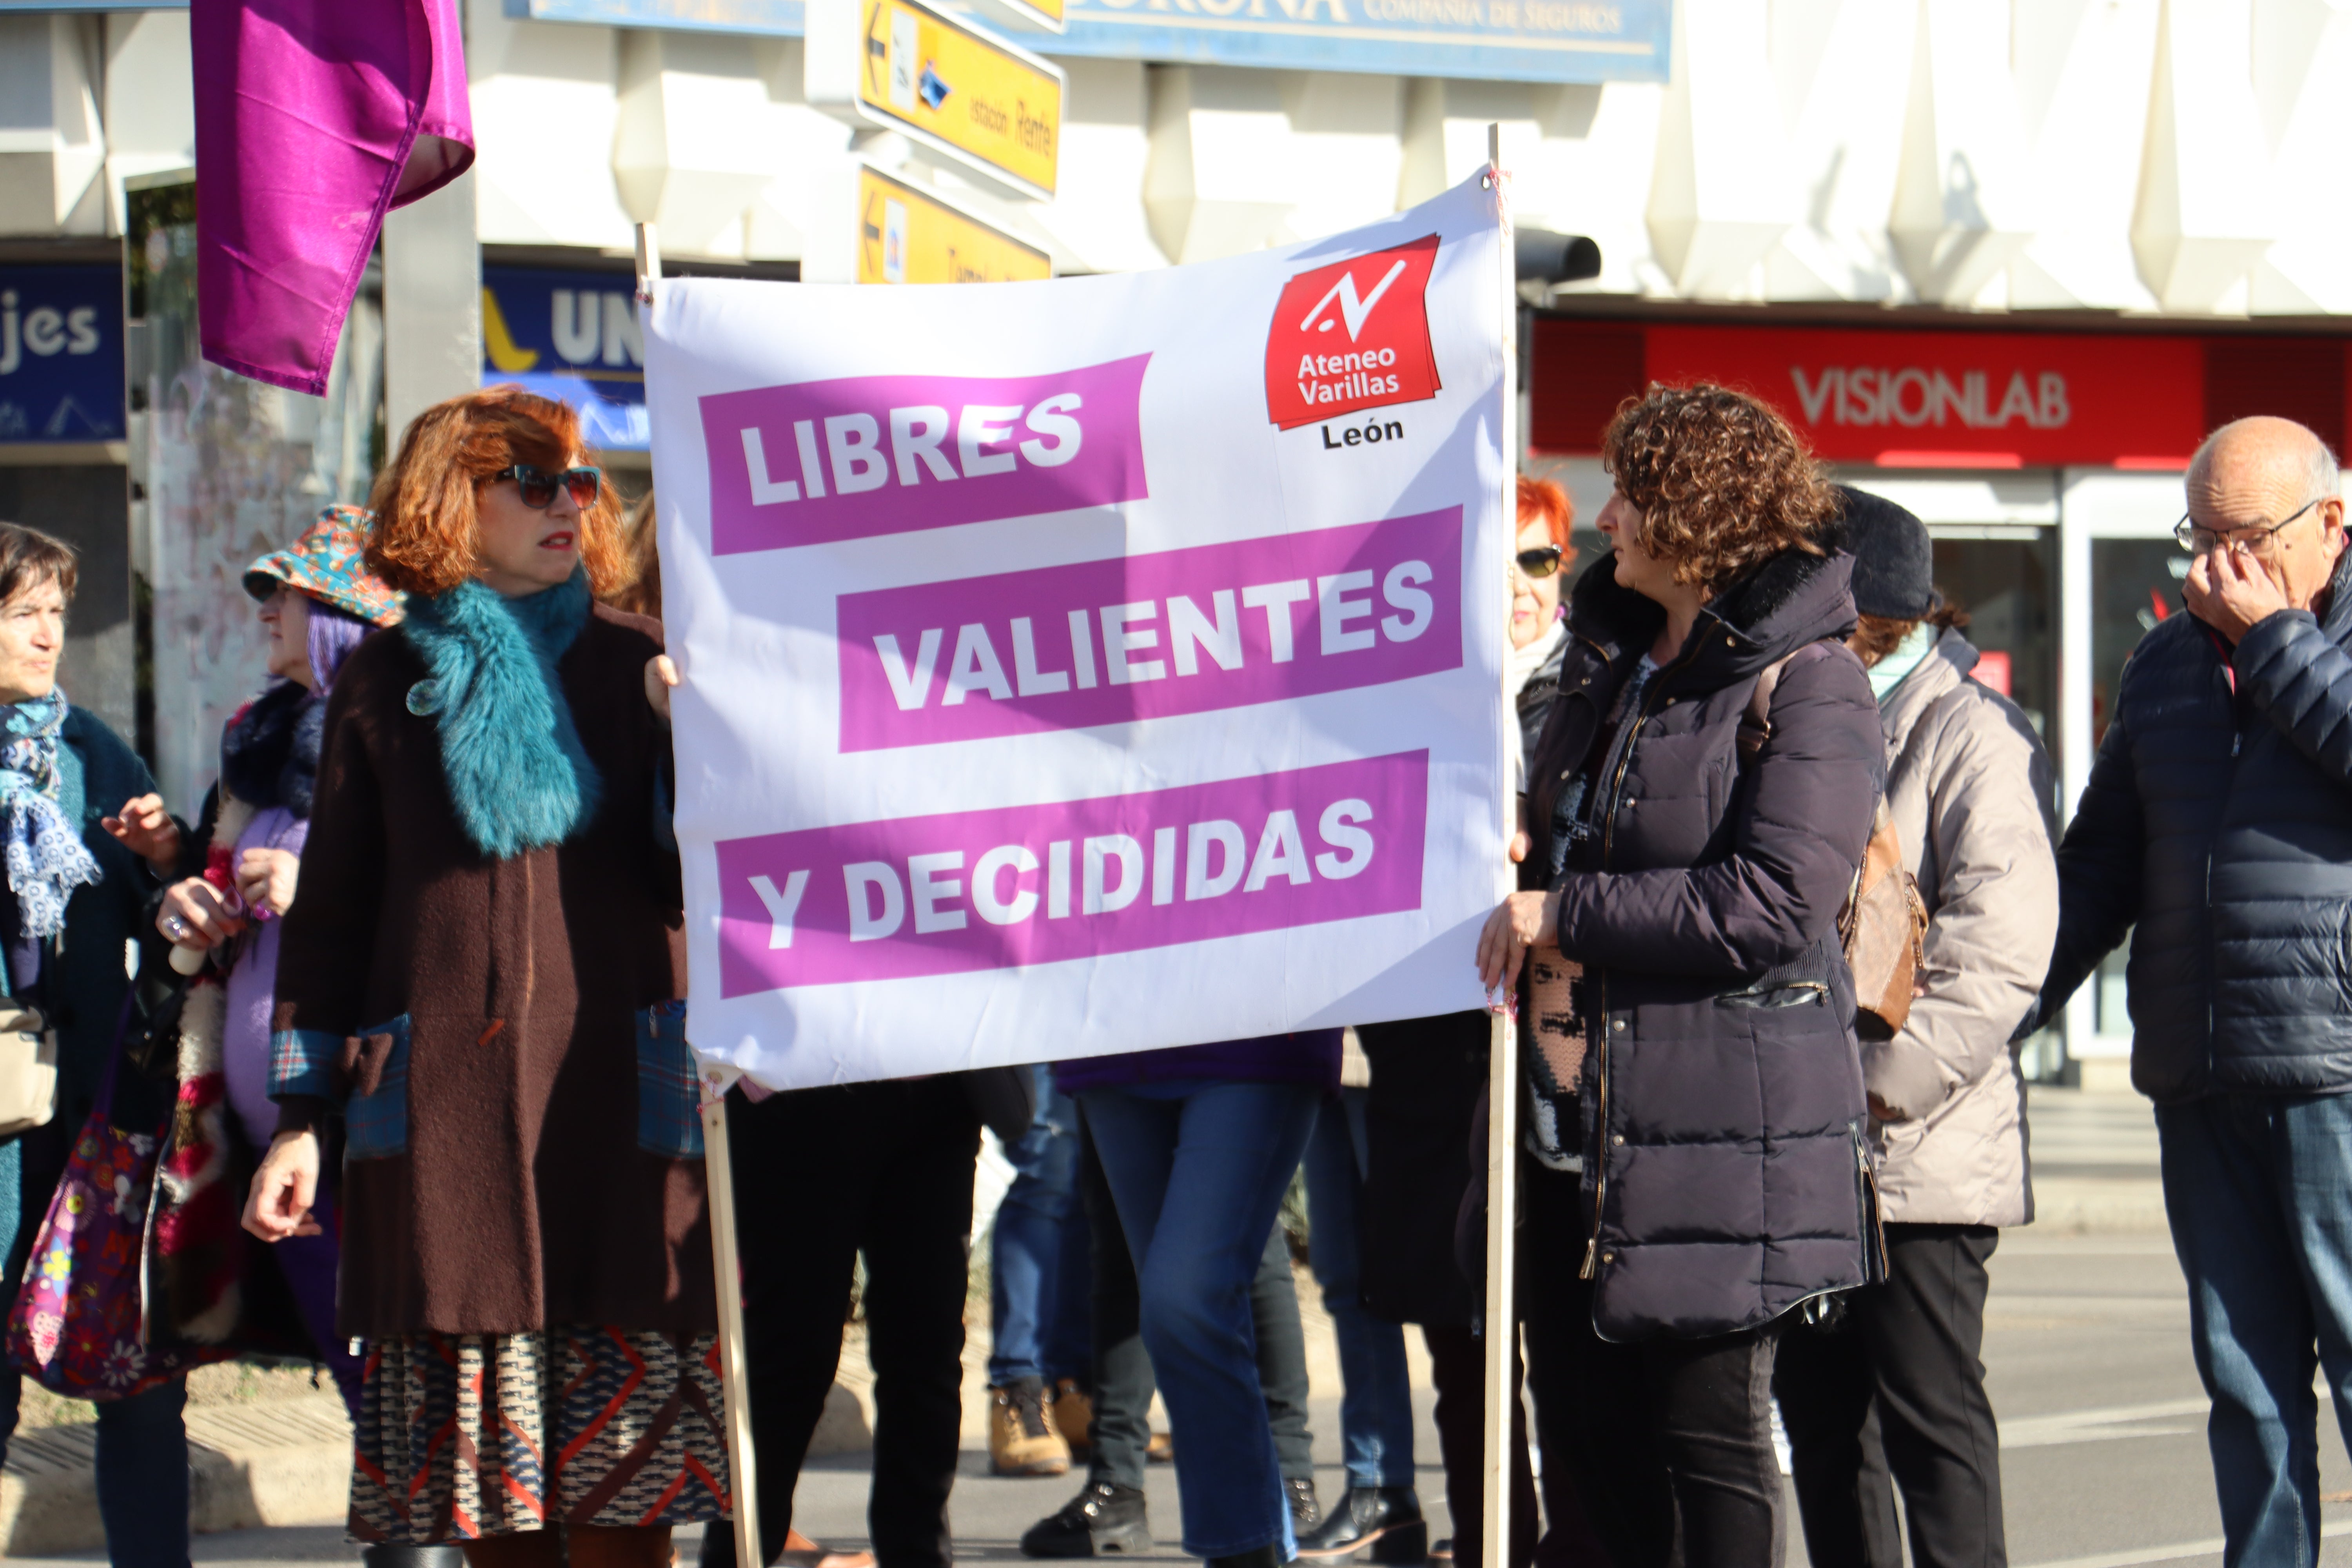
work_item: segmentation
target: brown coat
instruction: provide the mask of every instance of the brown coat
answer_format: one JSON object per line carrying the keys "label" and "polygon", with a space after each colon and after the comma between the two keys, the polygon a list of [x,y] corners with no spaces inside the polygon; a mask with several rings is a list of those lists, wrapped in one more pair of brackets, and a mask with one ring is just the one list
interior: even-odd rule
{"label": "brown coat", "polygon": [[[682,906],[676,851],[656,842],[657,778],[667,743],[642,693],[642,668],[659,647],[657,624],[599,606],[557,668],[583,745],[604,778],[599,814],[563,845],[492,862],[467,838],[448,795],[435,720],[407,711],[406,694],[427,670],[397,630],[370,637],[338,673],[297,900],[286,918],[277,989],[277,1037],[278,1074],[288,1122],[298,1125],[339,1103],[346,1124],[339,1331],[373,1337],[419,1332],[509,1332],[566,1323],[700,1332],[717,1325],[704,1175],[680,1022],[649,1032],[646,1010],[683,994]],[[289,1061],[309,1052],[318,1099],[289,1094]]]}

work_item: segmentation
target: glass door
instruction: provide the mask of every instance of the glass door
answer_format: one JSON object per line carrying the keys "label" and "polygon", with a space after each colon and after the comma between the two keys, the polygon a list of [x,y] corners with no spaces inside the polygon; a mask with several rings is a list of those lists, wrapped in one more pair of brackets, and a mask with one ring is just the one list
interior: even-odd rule
{"label": "glass door", "polygon": [[[2062,486],[2062,543],[2065,585],[2062,667],[2062,729],[2072,744],[2062,763],[2066,814],[2070,818],[2109,722],[2122,671],[2140,639],[2164,620],[2183,613],[2180,592],[2189,562],[2169,532],[2184,509],[2181,475],[2070,471]],[[2119,1087],[2126,1079],[2132,1038],[2124,981],[2126,939],[2070,1002],[2064,1022],[2065,1051],[2084,1079]]]}
{"label": "glass door", "polygon": [[2055,752],[2054,717],[2058,700],[2057,616],[2058,546],[2054,529],[2030,525],[1931,524],[1935,581],[1947,601],[1969,614],[1966,635],[1981,653],[1973,678],[2017,703],[2046,746]]}

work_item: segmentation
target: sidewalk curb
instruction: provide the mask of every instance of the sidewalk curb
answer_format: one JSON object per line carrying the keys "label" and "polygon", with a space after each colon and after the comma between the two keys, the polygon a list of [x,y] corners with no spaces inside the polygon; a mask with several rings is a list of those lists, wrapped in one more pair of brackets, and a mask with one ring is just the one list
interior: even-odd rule
{"label": "sidewalk curb", "polygon": [[[341,1399],[329,1397],[230,1405],[192,1405],[186,1412],[191,1467],[191,1523],[197,1533],[273,1526],[341,1524],[346,1517],[352,1461],[352,1433]],[[0,1472],[0,1558],[39,1557],[104,1549],[106,1544],[94,1487],[95,1424],[21,1430],[11,1441],[5,1469]],[[810,1457],[866,1452],[871,1447],[870,1422],[855,1394],[836,1384],[811,1442]]]}
{"label": "sidewalk curb", "polygon": [[[263,1526],[334,1524],[345,1514],[351,1464],[351,1429],[340,1399],[326,1398],[243,1405],[191,1407],[185,1415],[190,1444],[192,1525],[201,1532]],[[105,1541],[97,1504],[94,1471],[96,1426],[86,1424],[19,1432],[12,1442],[5,1473],[0,1473],[0,1552],[14,1558],[103,1549]]]}

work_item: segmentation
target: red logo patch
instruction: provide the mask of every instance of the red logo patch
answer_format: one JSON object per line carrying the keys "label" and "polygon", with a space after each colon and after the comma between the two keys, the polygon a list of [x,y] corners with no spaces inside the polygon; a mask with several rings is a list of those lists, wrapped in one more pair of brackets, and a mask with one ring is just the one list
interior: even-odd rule
{"label": "red logo patch", "polygon": [[1440,241],[1433,234],[1409,243],[1299,274],[1288,280],[1276,306],[1267,344],[1265,371],[1269,419],[1283,430],[1374,406],[1432,398],[1440,388],[1426,321],[1425,294]]}

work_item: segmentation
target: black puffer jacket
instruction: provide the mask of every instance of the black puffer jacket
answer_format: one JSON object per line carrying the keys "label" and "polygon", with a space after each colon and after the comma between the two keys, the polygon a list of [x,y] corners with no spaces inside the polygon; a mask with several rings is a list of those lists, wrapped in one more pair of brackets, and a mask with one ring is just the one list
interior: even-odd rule
{"label": "black puffer jacket", "polygon": [[[1859,661],[1843,647],[1789,666],[1771,701],[1772,737],[1753,761],[1739,761],[1736,734],[1760,671],[1777,658],[1853,627],[1850,557],[1787,552],[1721,594],[1622,726],[1601,768],[1593,836],[1576,843],[1560,877],[1559,945],[1587,967],[1581,1009],[1592,1041],[1584,1066],[1587,1199],[1598,1210],[1592,1236],[1553,1242],[1580,1247],[1596,1279],[1595,1326],[1611,1340],[1716,1335],[1763,1324],[1809,1297],[1865,1282],[1870,1215],[1852,984],[1834,924],[1864,848],[1885,765],[1878,710]],[[1572,642],[1530,783],[1531,868],[1549,868],[1552,804],[1564,782],[1582,770],[1615,694],[1656,637],[1663,612],[1618,584],[1607,558],[1579,580],[1570,606]]]}
{"label": "black puffer jacket", "polygon": [[2234,649],[2188,614],[2176,614],[2144,637],[2126,663],[2092,776],[2059,851],[2062,924],[2040,1015],[2053,1016],[2089,972],[2132,931],[2127,975],[2135,1087],[2161,1103],[2226,1092],[2311,1093],[2352,1089],[2352,552],[2336,570],[2327,616],[2280,611],[2257,625]]}

